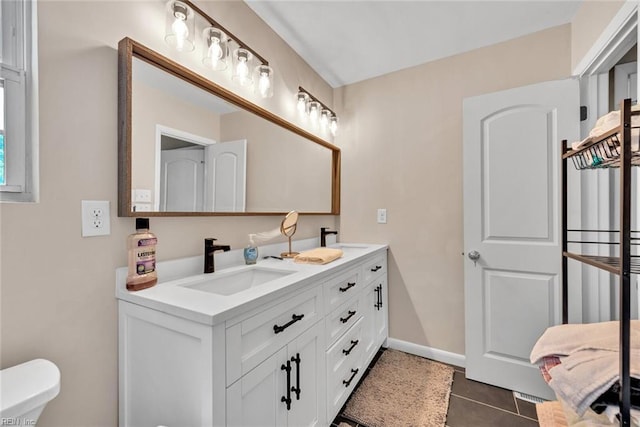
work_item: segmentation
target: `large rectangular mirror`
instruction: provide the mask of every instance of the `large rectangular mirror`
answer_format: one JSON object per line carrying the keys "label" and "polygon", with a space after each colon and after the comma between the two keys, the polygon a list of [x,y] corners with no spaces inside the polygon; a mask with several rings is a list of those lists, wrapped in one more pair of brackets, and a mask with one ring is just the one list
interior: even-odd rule
{"label": "large rectangular mirror", "polygon": [[295,209],[302,214],[339,214],[340,178],[340,151],[337,147],[253,104],[184,67],[126,37],[119,44],[119,216],[166,216],[282,214]]}

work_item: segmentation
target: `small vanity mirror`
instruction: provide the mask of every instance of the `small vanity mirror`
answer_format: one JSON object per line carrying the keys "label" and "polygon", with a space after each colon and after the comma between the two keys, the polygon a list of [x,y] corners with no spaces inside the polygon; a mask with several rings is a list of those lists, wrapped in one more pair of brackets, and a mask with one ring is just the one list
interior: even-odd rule
{"label": "small vanity mirror", "polygon": [[290,211],[281,222],[280,231],[282,235],[288,237],[289,250],[280,254],[284,258],[292,258],[299,254],[297,252],[293,252],[291,240],[297,229],[298,212],[294,211]]}
{"label": "small vanity mirror", "polygon": [[208,80],[200,75],[127,38],[119,43],[119,216],[253,215],[287,213],[293,205],[303,214],[339,214],[340,150],[331,144],[291,124]]}

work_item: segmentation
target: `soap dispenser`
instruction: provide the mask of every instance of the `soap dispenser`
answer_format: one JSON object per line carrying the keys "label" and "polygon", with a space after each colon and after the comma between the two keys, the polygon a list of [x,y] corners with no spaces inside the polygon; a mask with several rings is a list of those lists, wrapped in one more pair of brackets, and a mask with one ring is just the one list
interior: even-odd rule
{"label": "soap dispenser", "polygon": [[244,248],[244,255],[245,263],[248,265],[256,264],[258,256],[258,249],[254,241],[255,234],[249,234],[249,245]]}

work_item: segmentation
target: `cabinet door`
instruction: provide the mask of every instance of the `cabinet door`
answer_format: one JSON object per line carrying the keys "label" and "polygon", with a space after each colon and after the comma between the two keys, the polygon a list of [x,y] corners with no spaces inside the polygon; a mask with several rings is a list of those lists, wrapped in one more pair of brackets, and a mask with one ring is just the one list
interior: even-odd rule
{"label": "cabinet door", "polygon": [[[374,294],[375,299],[374,310],[374,328],[375,344],[376,349],[384,343],[388,335],[388,303],[387,280],[385,275],[374,282]],[[376,287],[379,291],[375,291]]]}
{"label": "cabinet door", "polygon": [[287,413],[286,404],[281,401],[282,396],[287,396],[287,375],[282,366],[286,366],[287,356],[286,348],[282,348],[237,381],[227,389],[227,425],[242,427],[281,427],[287,425]]}
{"label": "cabinet door", "polygon": [[292,368],[291,373],[291,408],[288,412],[288,426],[299,427],[324,426],[328,424],[325,419],[326,414],[325,401],[326,380],[325,376],[324,323],[319,321],[318,323],[289,344],[288,349],[289,359]]}

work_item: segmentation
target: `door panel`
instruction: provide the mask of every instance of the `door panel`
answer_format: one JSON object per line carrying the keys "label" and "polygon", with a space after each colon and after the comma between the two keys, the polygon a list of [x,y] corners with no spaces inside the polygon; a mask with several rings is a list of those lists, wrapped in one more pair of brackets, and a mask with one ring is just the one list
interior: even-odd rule
{"label": "door panel", "polygon": [[537,368],[528,363],[528,356],[535,342],[544,329],[559,322],[561,318],[560,284],[561,250],[559,201],[560,139],[578,140],[579,99],[577,81],[565,80],[544,83],[465,99],[463,105],[464,215],[464,246],[466,255],[473,251],[480,253],[477,262],[465,257],[466,374],[468,378],[542,397],[553,397]]}

